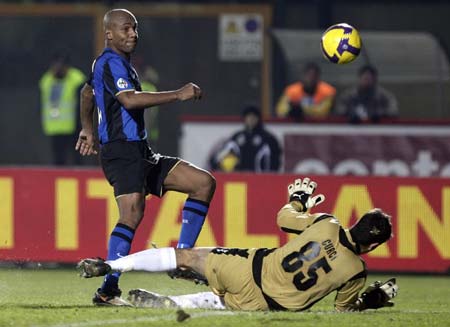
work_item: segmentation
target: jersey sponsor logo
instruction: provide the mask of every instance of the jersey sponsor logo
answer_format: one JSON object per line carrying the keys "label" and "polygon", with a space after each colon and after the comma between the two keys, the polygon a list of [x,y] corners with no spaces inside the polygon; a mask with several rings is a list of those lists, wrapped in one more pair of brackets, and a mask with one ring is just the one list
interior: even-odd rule
{"label": "jersey sponsor logo", "polygon": [[117,87],[120,89],[124,89],[128,87],[128,83],[125,79],[121,78],[119,78],[116,83]]}

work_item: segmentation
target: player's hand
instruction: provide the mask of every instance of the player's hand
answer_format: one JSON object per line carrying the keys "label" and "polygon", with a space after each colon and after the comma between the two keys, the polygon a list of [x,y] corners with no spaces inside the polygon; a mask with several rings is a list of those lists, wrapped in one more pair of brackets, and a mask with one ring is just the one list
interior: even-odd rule
{"label": "player's hand", "polygon": [[197,100],[201,99],[202,95],[202,91],[199,86],[193,83],[188,83],[178,90],[177,91],[177,96],[178,100],[183,101],[191,99]]}
{"label": "player's hand", "polygon": [[303,181],[300,179],[296,179],[293,184],[289,184],[288,187],[289,200],[292,204],[295,209],[300,212],[305,212],[309,209],[321,203],[325,200],[325,196],[322,194],[317,195],[313,197],[312,195],[317,187],[317,182],[311,181],[308,177],[304,177]]}
{"label": "player's hand", "polygon": [[357,302],[360,310],[369,309],[376,309],[384,307],[392,307],[395,303],[389,301],[393,298],[398,295],[398,286],[395,278],[392,278],[387,281],[383,283],[379,281],[373,283],[362,293],[360,298],[358,298]]}
{"label": "player's hand", "polygon": [[75,148],[76,152],[77,150],[83,156],[95,155],[98,153],[95,149],[95,138],[93,133],[91,132],[86,131],[82,129],[79,134],[79,135]]}

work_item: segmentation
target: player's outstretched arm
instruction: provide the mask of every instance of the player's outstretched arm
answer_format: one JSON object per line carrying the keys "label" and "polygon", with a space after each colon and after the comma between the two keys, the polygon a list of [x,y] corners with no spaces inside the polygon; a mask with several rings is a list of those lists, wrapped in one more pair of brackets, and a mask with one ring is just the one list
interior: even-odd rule
{"label": "player's outstretched arm", "polygon": [[365,279],[362,278],[355,280],[349,282],[338,291],[335,301],[335,307],[337,311],[362,311],[368,309],[378,309],[384,307],[392,307],[394,304],[391,300],[398,295],[398,286],[394,277],[385,282],[377,281],[369,285],[363,293],[358,297],[358,289],[361,289]]}
{"label": "player's outstretched arm", "polygon": [[368,309],[378,309],[384,307],[390,307],[394,306],[394,302],[389,301],[398,295],[398,286],[394,277],[385,282],[377,281],[369,285],[369,286],[361,295],[356,302],[356,306],[360,311]]}
{"label": "player's outstretched arm", "polygon": [[93,122],[94,106],[94,96],[92,87],[88,84],[85,84],[80,92],[80,117],[82,128],[79,135],[75,148],[75,150],[80,152],[80,154],[84,156],[88,155],[97,154],[97,152],[95,149],[95,142]]}
{"label": "player's outstretched arm", "polygon": [[321,203],[325,200],[325,195],[321,194],[314,196],[312,196],[314,192],[317,187],[317,183],[311,180],[307,177],[301,179],[296,179],[293,183],[288,185],[288,189],[289,201],[294,208],[299,212],[305,212]]}
{"label": "player's outstretched arm", "polygon": [[291,204],[287,204],[277,213],[277,224],[282,231],[289,233],[299,234],[312,224],[317,217],[317,215],[313,215],[309,213],[301,213],[296,210]]}
{"label": "player's outstretched arm", "polygon": [[202,92],[200,88],[194,83],[188,83],[178,90],[159,92],[140,92],[132,90],[120,93],[117,96],[118,101],[128,110],[143,109],[176,101],[184,101],[192,99],[197,100],[201,98]]}
{"label": "player's outstretched arm", "polygon": [[359,292],[363,289],[366,281],[366,277],[363,273],[362,276],[358,278],[352,278],[352,280],[347,281],[344,285],[339,288],[336,294],[334,304],[336,311],[340,312],[353,311],[360,311],[359,306],[358,308],[357,301],[359,296]]}
{"label": "player's outstretched arm", "polygon": [[288,185],[288,189],[289,203],[284,206],[279,212],[277,216],[277,223],[281,230],[286,232],[299,234],[313,223],[319,214],[314,215],[307,212],[311,208],[321,203],[325,200],[325,196],[322,193],[316,196],[312,196],[317,186],[317,182],[311,181],[307,176],[303,179],[296,179],[293,183]]}

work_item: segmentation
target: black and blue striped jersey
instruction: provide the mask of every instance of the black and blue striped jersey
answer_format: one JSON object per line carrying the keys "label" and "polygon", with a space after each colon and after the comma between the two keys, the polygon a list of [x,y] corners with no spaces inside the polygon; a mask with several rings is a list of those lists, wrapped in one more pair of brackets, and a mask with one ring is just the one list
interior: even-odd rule
{"label": "black and blue striped jersey", "polygon": [[138,141],[147,139],[147,133],[145,129],[144,116],[144,109],[138,109],[128,110],[118,101],[117,97],[120,93],[134,90],[141,91],[141,86],[136,71],[127,60],[109,48],[105,48],[102,54],[94,61],[91,82],[90,83],[94,90],[95,98],[98,111],[98,131],[100,143],[103,144],[119,140],[132,141]]}

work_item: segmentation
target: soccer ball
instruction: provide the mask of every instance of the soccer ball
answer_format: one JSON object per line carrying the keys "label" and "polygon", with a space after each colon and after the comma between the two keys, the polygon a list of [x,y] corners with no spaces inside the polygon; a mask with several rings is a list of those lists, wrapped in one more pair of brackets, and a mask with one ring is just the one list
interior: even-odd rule
{"label": "soccer ball", "polygon": [[340,23],[330,27],[323,33],[321,41],[321,46],[324,57],[332,63],[341,64],[349,63],[356,59],[360,52],[361,48],[361,40],[358,31],[350,25],[345,23]]}

